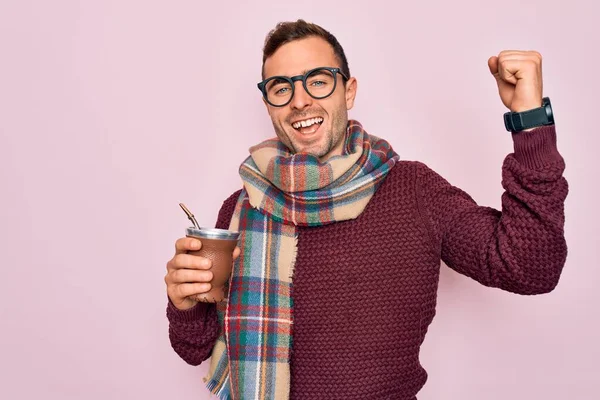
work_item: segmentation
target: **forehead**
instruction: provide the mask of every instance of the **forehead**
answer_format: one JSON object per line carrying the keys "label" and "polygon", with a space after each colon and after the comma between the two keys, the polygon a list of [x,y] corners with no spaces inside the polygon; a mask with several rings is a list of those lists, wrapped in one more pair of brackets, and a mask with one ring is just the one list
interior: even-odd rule
{"label": "forehead", "polygon": [[326,66],[329,67],[339,67],[333,48],[328,42],[319,37],[310,37],[305,39],[295,40],[280,47],[272,56],[265,60],[264,69],[264,73],[265,77],[276,76],[292,76],[301,74],[313,68]]}

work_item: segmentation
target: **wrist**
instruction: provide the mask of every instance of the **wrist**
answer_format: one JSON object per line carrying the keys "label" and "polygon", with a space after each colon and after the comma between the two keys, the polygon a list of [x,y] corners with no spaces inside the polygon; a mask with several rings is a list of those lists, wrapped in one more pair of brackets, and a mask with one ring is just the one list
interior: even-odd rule
{"label": "wrist", "polygon": [[520,132],[527,130],[530,131],[535,128],[543,126],[554,125],[554,116],[549,98],[547,97],[543,99],[542,106],[524,111],[518,112],[511,111],[504,114],[504,122],[506,130],[513,133]]}
{"label": "wrist", "polygon": [[542,98],[540,96],[540,99],[520,104],[511,104],[511,107],[509,107],[509,111],[518,113],[530,111],[543,106],[544,102]]}

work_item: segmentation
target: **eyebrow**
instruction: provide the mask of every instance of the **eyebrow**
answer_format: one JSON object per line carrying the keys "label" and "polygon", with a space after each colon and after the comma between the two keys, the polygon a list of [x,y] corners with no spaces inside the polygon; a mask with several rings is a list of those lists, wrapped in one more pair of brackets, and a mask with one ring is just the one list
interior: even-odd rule
{"label": "eyebrow", "polygon": [[301,73],[294,75],[274,75],[271,77],[286,77],[290,78],[296,76],[300,76],[304,75],[309,71],[313,69],[311,67],[310,69],[306,69],[301,72]]}
{"label": "eyebrow", "polygon": [[[290,76],[282,75],[275,75],[271,76],[271,78],[276,77],[290,77],[290,78],[294,76],[300,76],[304,75],[308,72],[319,67],[315,67],[313,68],[309,68],[304,70],[299,74]],[[338,67],[332,67],[335,68],[340,68]],[[264,79],[268,79],[270,78],[266,78]]]}
{"label": "eyebrow", "polygon": [[272,84],[287,83],[287,81],[281,76],[274,76],[272,82],[274,83]]}

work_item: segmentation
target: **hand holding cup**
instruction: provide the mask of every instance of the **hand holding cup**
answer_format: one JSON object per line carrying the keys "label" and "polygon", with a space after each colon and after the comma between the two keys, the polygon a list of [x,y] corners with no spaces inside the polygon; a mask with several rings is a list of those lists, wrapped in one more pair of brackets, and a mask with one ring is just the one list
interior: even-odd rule
{"label": "hand holding cup", "polygon": [[175,254],[167,264],[167,272],[165,279],[167,286],[167,294],[176,308],[183,310],[191,308],[199,302],[209,302],[213,303],[221,301],[227,296],[226,285],[230,277],[234,260],[240,255],[240,249],[236,246],[239,233],[226,230],[200,228],[192,214],[181,203],[180,205],[195,225],[186,229],[186,237],[177,240],[175,246]]}
{"label": "hand holding cup", "polygon": [[[167,293],[171,301],[175,307],[181,310],[185,310],[194,307],[199,301],[208,302],[216,302],[222,300],[214,296],[214,290],[212,282],[214,273],[212,269],[213,263],[211,259],[200,255],[203,244],[201,240],[190,237],[178,238],[175,245],[176,251],[172,259],[167,262],[167,273],[165,277],[165,281],[167,285]],[[231,254],[232,263],[239,256],[240,251],[239,247],[235,247]]]}

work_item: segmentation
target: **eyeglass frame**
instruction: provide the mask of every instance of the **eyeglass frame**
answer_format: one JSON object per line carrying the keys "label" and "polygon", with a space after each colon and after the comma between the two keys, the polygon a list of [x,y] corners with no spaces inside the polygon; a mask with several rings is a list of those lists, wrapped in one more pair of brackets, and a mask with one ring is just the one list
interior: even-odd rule
{"label": "eyeglass frame", "polygon": [[[262,81],[257,84],[258,88],[262,93],[265,101],[273,107],[283,107],[289,104],[293,99],[295,92],[295,81],[302,81],[303,86],[307,94],[313,98],[318,100],[326,98],[332,95],[335,91],[337,87],[337,76],[338,72],[347,82],[350,79],[342,72],[340,68],[335,67],[318,67],[310,70],[303,74],[290,77],[282,76],[272,76]],[[318,70],[326,70],[332,73],[334,78],[334,86],[330,94],[321,97],[313,96],[307,88],[306,84],[306,80],[310,74],[311,74]],[[292,89],[292,93],[289,99],[286,103],[279,105],[274,104],[269,101],[266,89],[266,84],[270,81],[275,79],[281,79],[287,81],[290,85]]]}

